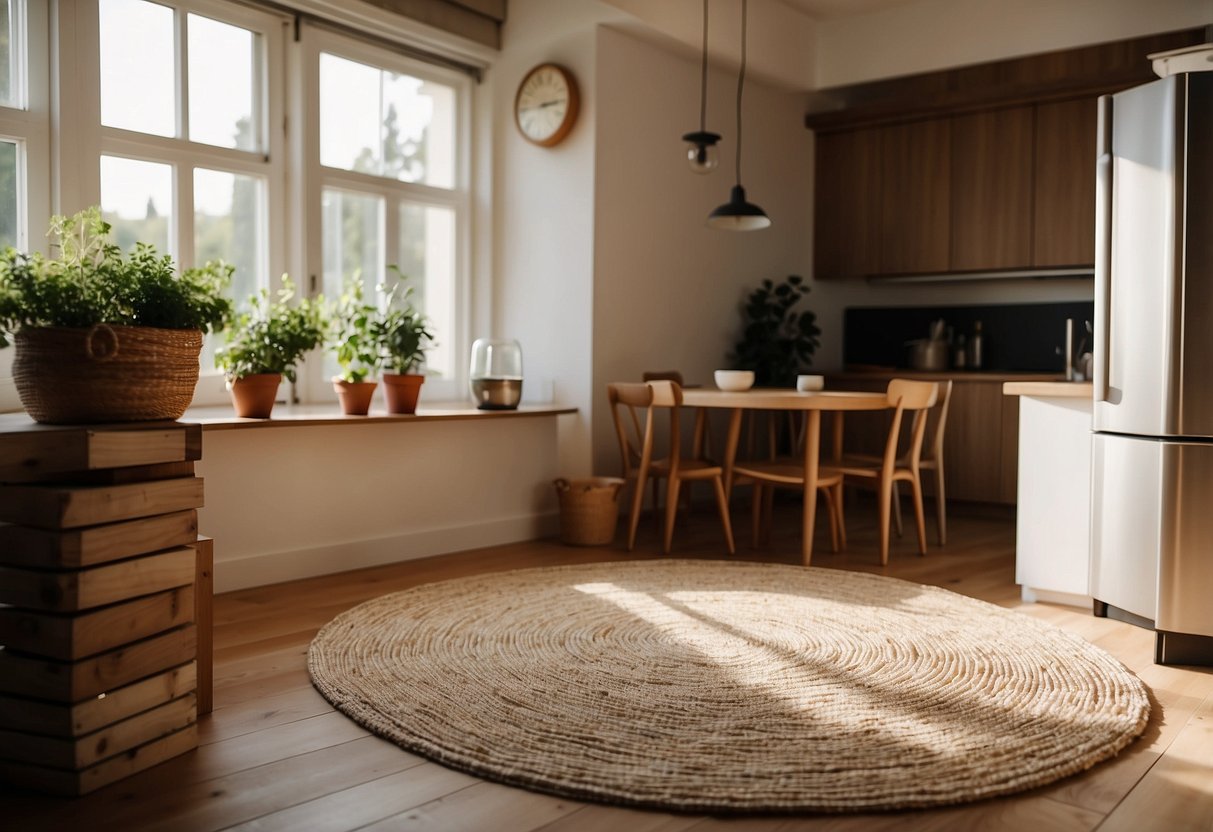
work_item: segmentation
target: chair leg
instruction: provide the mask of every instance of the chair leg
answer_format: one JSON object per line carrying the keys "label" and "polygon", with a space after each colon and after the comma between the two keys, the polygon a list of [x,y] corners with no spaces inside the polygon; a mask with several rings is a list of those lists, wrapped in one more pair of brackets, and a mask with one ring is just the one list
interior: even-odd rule
{"label": "chair leg", "polygon": [[915,513],[917,528],[919,548],[919,552],[921,556],[925,556],[927,552],[923,500],[921,483],[920,479],[916,477],[910,481],[911,490]]}
{"label": "chair leg", "polygon": [[946,545],[946,506],[944,476],[941,460],[935,469],[935,479],[936,485],[935,492],[936,514],[938,541],[941,546]]}
{"label": "chair leg", "polygon": [[634,548],[637,531],[644,498],[645,484],[643,475],[639,475],[635,483],[629,522],[629,528],[627,548],[631,552]]}
{"label": "chair leg", "polygon": [[835,497],[835,504],[841,550],[846,552],[847,546],[843,500],[844,489],[841,482],[834,487]]}
{"label": "chair leg", "polygon": [[882,566],[888,564],[889,546],[891,499],[893,488],[893,482],[882,477],[879,486],[878,493],[879,513],[880,547],[881,562]]}
{"label": "chair leg", "polygon": [[724,491],[723,482],[722,477],[715,477],[713,481],[715,488],[716,497],[726,541],[728,552],[731,555],[735,554],[735,545],[729,511],[728,501]]}
{"label": "chair leg", "polygon": [[671,550],[673,529],[678,505],[679,488],[681,484],[681,478],[670,475],[667,490],[667,498],[664,529],[663,548],[664,553],[668,555]]}
{"label": "chair leg", "polygon": [[753,485],[752,518],[751,517],[752,531],[752,547],[756,548],[759,546],[761,521],[763,501],[763,485],[756,480]]}
{"label": "chair leg", "polygon": [[894,528],[899,538],[903,536],[903,528],[900,504],[899,486],[897,481],[892,482],[892,509],[894,520]]}
{"label": "chair leg", "polygon": [[839,535],[835,491],[831,488],[821,490],[826,500],[830,530],[832,551],[836,553],[840,551],[840,544]]}

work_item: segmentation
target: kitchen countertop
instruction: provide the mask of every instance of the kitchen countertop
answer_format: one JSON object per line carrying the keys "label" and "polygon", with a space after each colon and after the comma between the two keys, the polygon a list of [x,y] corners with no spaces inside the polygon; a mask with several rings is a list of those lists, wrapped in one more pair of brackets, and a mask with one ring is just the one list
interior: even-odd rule
{"label": "kitchen countertop", "polygon": [[839,372],[825,373],[828,378],[843,380],[863,380],[900,378],[937,381],[952,380],[959,382],[973,382],[1058,383],[1070,386],[1074,384],[1064,382],[1062,373],[999,371],[952,370],[942,371],[918,371],[906,369],[886,368],[852,369]]}
{"label": "kitchen countertop", "polygon": [[1010,381],[1005,383],[1003,389],[1004,395],[1017,396],[1070,398],[1082,398],[1091,399],[1093,395],[1093,384],[1089,382],[1074,382]]}

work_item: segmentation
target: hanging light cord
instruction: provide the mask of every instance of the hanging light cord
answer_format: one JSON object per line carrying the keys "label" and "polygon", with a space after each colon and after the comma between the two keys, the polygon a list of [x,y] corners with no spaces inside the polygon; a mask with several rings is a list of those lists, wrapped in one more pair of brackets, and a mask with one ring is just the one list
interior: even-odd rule
{"label": "hanging light cord", "polygon": [[735,164],[737,184],[741,184],[741,152],[742,116],[742,96],[746,67],[747,17],[747,6],[748,0],[742,0],[741,51],[741,59],[738,82],[736,112],[737,135],[736,158]]}
{"label": "hanging light cord", "polygon": [[707,53],[708,45],[708,0],[703,1],[703,42],[701,68],[701,107],[700,132],[706,132],[706,93],[708,69]]}

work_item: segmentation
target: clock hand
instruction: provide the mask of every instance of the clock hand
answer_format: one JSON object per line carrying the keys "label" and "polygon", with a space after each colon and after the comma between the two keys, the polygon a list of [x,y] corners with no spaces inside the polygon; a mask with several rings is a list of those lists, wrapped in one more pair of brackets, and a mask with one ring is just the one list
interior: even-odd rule
{"label": "clock hand", "polygon": [[563,102],[559,100],[554,100],[552,101],[543,102],[538,105],[540,108],[544,108],[558,105]]}

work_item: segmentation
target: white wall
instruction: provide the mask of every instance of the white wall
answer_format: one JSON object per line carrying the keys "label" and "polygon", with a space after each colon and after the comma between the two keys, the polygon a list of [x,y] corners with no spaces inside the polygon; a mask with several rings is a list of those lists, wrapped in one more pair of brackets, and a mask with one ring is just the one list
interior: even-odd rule
{"label": "white wall", "polygon": [[[599,106],[595,27],[601,22],[618,19],[622,14],[592,0],[514,0],[503,35],[504,49],[485,80],[491,87],[493,135],[493,335],[518,339],[523,346],[524,398],[547,398],[579,409],[578,416],[560,431],[560,471],[568,477],[590,474],[590,413],[593,385],[590,369],[593,349],[592,313],[594,277],[595,169],[595,131]],[[539,148],[523,140],[514,124],[512,108],[518,84],[533,65],[554,61],[568,67],[577,79],[581,95],[581,113],[571,134],[555,148]]]}
{"label": "white wall", "polygon": [[1143,35],[1213,24],[1213,4],[1206,0],[984,0],[921,0],[875,13],[820,22],[816,29],[816,85],[819,89],[1130,38]]}
{"label": "white wall", "polygon": [[698,127],[698,63],[606,26],[598,34],[598,88],[593,307],[594,448],[596,468],[604,473],[618,469],[618,456],[604,390],[611,381],[639,380],[644,370],[679,369],[688,381],[711,383],[712,370],[722,367],[742,325],[738,307],[747,292],[765,279],[809,274],[812,184],[811,134],[803,127],[804,97],[747,79],[744,102],[742,181],[750,201],[761,205],[774,222],[769,229],[755,232],[730,232],[707,229],[705,221],[710,210],[727,201],[734,178],[736,74],[711,72],[708,126],[723,136],[720,168],[708,175],[696,175],[687,168],[681,135]]}
{"label": "white wall", "polygon": [[215,539],[215,584],[219,592],[544,536],[555,532],[556,421],[573,417],[541,416],[485,420],[272,427],[204,431],[203,455],[195,470],[205,481],[206,506],[199,513],[199,531]]}

